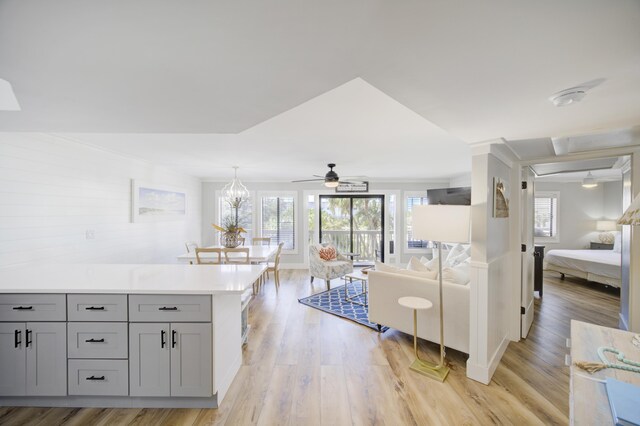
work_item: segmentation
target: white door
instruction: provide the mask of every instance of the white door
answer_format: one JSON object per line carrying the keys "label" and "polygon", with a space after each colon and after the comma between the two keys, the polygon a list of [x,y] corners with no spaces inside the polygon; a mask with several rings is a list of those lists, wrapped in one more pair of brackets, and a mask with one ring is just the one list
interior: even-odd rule
{"label": "white door", "polygon": [[22,396],[26,394],[26,365],[25,342],[24,338],[25,334],[25,323],[0,323],[0,396]]}
{"label": "white door", "polygon": [[171,396],[207,397],[212,395],[212,332],[210,323],[171,323]]}
{"label": "white door", "polygon": [[522,182],[523,188],[521,191],[521,240],[523,250],[521,254],[521,338],[526,338],[534,318],[534,213],[534,182],[532,170],[528,167],[524,167],[522,171]]}
{"label": "white door", "polygon": [[26,324],[25,342],[26,352],[26,394],[32,396],[62,396],[67,395],[67,349],[66,322],[33,322]]}
{"label": "white door", "polygon": [[168,323],[130,323],[129,336],[130,342],[129,346],[130,396],[170,396],[170,353],[171,343]]}

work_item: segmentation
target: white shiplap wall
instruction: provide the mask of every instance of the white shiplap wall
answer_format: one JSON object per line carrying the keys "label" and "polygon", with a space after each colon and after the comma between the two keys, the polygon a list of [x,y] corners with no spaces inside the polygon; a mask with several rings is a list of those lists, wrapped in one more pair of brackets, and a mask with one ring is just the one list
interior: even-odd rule
{"label": "white shiplap wall", "polygon": [[[175,263],[175,257],[184,251],[184,241],[199,241],[201,222],[201,183],[197,178],[172,172],[164,168],[51,135],[27,133],[0,133],[0,267],[39,263]],[[131,182],[134,178],[150,183],[183,188],[187,191],[187,216],[185,220],[153,223],[131,223]],[[86,239],[86,231],[94,231],[95,239]]]}

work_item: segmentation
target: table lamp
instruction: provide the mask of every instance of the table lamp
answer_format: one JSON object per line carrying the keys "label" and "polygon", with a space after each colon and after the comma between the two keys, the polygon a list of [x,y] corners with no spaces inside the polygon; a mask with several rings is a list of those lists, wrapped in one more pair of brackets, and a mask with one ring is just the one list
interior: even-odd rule
{"label": "table lamp", "polygon": [[598,220],[596,223],[596,230],[600,232],[599,237],[599,241],[604,244],[614,244],[615,236],[610,231],[616,231],[617,225],[614,220]]}
{"label": "table lamp", "polygon": [[443,301],[442,264],[442,242],[461,243],[469,241],[470,221],[470,206],[458,205],[425,205],[412,207],[412,237],[419,240],[427,240],[437,242],[439,259],[438,264],[439,297],[440,319],[440,362],[436,365],[416,359],[410,369],[443,382],[449,372],[449,368],[445,364],[444,328]]}
{"label": "table lamp", "polygon": [[640,225],[640,194],[638,194],[630,205],[621,217],[617,222],[618,225]]}

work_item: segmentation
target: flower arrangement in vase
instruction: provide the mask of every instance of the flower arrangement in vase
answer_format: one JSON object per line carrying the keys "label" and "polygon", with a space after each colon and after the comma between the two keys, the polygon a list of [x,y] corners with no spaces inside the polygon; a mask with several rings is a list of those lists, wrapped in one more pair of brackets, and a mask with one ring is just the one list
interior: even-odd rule
{"label": "flower arrangement in vase", "polygon": [[212,224],[213,228],[222,233],[221,234],[220,242],[224,247],[231,248],[235,248],[241,244],[241,234],[246,232],[246,230],[238,225],[237,218],[230,216],[225,217],[220,225]]}

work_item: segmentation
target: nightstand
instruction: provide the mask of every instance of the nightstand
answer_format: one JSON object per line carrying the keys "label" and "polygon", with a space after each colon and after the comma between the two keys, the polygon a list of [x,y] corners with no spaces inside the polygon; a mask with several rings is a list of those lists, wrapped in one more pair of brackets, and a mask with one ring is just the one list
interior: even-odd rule
{"label": "nightstand", "polygon": [[590,249],[593,250],[612,250],[614,245],[615,244],[609,244],[597,242],[590,242]]}

